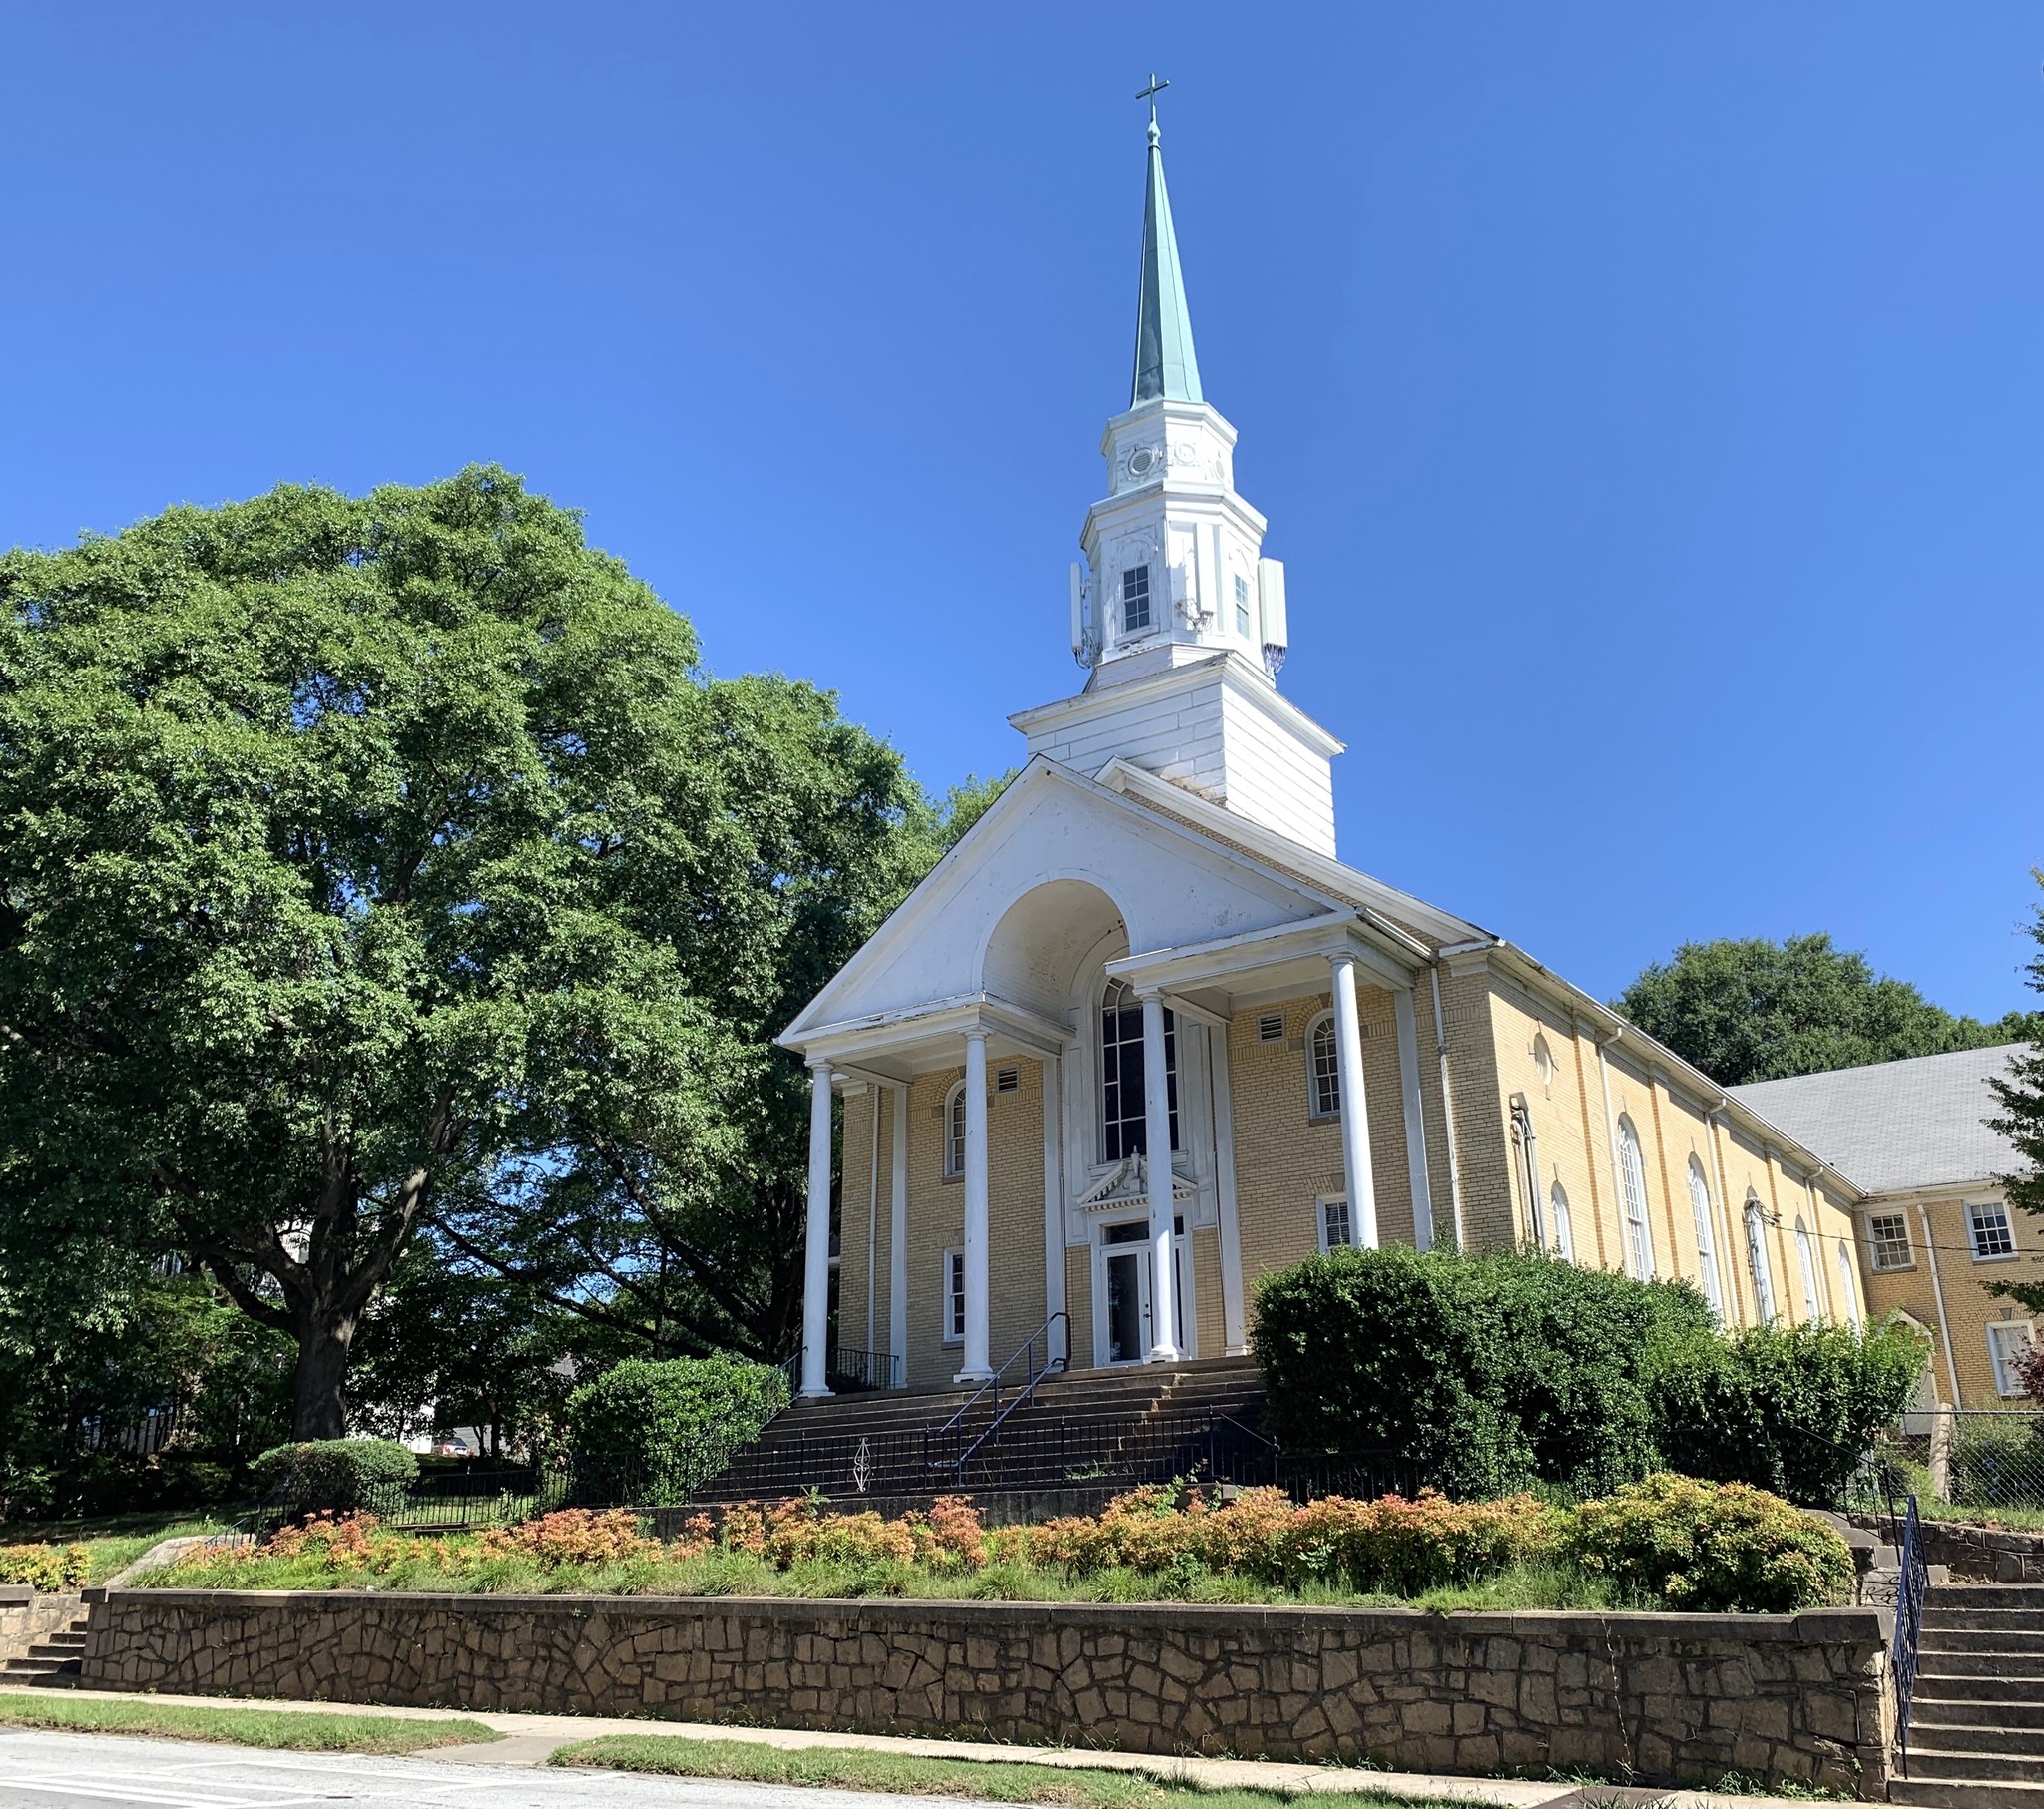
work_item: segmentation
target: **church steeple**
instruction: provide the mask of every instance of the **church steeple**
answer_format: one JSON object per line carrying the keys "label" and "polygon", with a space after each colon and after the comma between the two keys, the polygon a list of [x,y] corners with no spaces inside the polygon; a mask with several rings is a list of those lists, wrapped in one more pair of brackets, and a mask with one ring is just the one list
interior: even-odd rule
{"label": "church steeple", "polygon": [[1151,78],[1146,192],[1131,409],[1151,400],[1201,402],[1203,397],[1163,166],[1154,94],[1163,85]]}

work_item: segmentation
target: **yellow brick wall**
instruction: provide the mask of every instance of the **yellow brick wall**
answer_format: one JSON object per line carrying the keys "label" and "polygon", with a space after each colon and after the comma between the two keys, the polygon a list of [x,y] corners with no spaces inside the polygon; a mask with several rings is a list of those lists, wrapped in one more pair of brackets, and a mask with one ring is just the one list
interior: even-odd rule
{"label": "yellow brick wall", "polygon": [[[890,1255],[892,1101],[888,1090],[869,1087],[844,1099],[842,1110],[839,1286],[834,1343],[848,1348],[885,1351],[888,1339],[888,1279]],[[870,1230],[875,1236],[871,1247],[874,1313],[871,1344],[866,1341]],[[876,1192],[872,1187],[873,1116],[877,1100],[879,1113],[879,1161]],[[873,1221],[869,1223],[869,1208],[876,1205]]]}
{"label": "yellow brick wall", "polygon": [[[1510,1152],[1489,976],[1480,966],[1460,973],[1451,968],[1441,976],[1463,1209],[1463,1242],[1471,1253],[1507,1249],[1517,1246]],[[1451,1226],[1444,1150],[1438,1221],[1445,1243]]]}
{"label": "yellow brick wall", "polygon": [[1094,1346],[1091,1280],[1091,1251],[1086,1245],[1068,1245],[1065,1252],[1066,1306],[1071,1321],[1070,1364],[1073,1369],[1093,1367]]}
{"label": "yellow brick wall", "polygon": [[1191,1227],[1187,1243],[1191,1262],[1198,1355],[1203,1359],[1221,1356],[1226,1348],[1218,1229],[1210,1227]]}
{"label": "yellow brick wall", "polygon": [[[1989,1189],[1978,1193],[1923,1199],[1876,1199],[1863,1203],[1858,1216],[1862,1226],[1870,1216],[1901,1212],[1908,1221],[1913,1267],[1896,1270],[1874,1270],[1869,1246],[1862,1244],[1862,1270],[1870,1320],[1877,1323],[1900,1308],[1932,1333],[1932,1378],[1938,1400],[1953,1403],[1952,1366],[1957,1368],[1957,1405],[1973,1410],[2024,1406],[2024,1400],[2003,1398],[1995,1390],[1986,1336],[1987,1325],[2005,1319],[2032,1319],[2033,1336],[2044,1335],[2044,1319],[1987,1291],[1992,1281],[2035,1279],[2044,1260],[2044,1221],[2011,1209],[2009,1217],[2019,1256],[2016,1261],[1975,1261],[1972,1255],[1965,1201],[1998,1197]],[[1938,1261],[1934,1280],[1925,1244],[1925,1213]],[[1950,1362],[1941,1332],[1950,1332]]]}

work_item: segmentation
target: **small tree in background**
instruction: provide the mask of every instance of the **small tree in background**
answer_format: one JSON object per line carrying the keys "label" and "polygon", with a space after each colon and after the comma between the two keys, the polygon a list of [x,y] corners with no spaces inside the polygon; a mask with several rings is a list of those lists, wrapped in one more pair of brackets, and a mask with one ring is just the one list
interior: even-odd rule
{"label": "small tree in background", "polygon": [[1927,1001],[1913,985],[1875,973],[1862,954],[1835,949],[1828,935],[1814,934],[1775,943],[1760,938],[1683,944],[1668,962],[1649,965],[1612,1006],[1721,1085],[1729,1086],[2024,1040],[2039,1035],[2040,1015],[2012,1012],[1992,1024],[1953,1015]]}

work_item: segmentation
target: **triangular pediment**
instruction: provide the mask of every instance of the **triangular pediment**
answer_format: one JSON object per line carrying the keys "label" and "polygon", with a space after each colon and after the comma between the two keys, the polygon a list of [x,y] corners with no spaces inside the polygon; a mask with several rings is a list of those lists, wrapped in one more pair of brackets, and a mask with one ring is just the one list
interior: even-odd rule
{"label": "triangular pediment", "polygon": [[1051,761],[1033,760],[972,829],[797,1018],[780,1040],[796,1047],[821,1028],[882,1019],[969,997],[991,995],[1047,1020],[1066,1017],[1069,963],[1119,927],[1134,954],[1191,946],[1341,913],[1342,901]]}

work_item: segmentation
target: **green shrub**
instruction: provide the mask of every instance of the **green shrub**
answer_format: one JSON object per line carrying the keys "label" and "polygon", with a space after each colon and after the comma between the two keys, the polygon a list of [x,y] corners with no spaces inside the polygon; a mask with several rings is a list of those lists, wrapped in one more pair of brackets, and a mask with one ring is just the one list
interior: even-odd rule
{"label": "green shrub", "polygon": [[1687,1611],[1788,1612],[1849,1599],[1855,1579],[1850,1551],[1832,1529],[1777,1496],[1744,1484],[1703,1482],[1662,1472],[1574,1510],[1558,1538],[1558,1554],[1589,1573],[1659,1597],[1671,1608]]}
{"label": "green shrub", "polygon": [[696,1485],[725,1467],[733,1451],[753,1438],[788,1403],[787,1381],[778,1369],[727,1356],[661,1361],[627,1360],[574,1392],[567,1403],[570,1435],[578,1470],[648,1507],[683,1502]]}
{"label": "green shrub", "polygon": [[264,1495],[285,1492],[296,1511],[387,1511],[418,1476],[418,1462],[410,1451],[391,1441],[343,1439],[285,1444],[258,1455],[251,1469],[256,1484]]}
{"label": "green shrub", "polygon": [[1664,1351],[1650,1385],[1657,1443],[1667,1467],[1701,1478],[1746,1483],[1811,1505],[1832,1502],[1876,1434],[1907,1407],[1928,1351],[1920,1335],[1901,1327],[1860,1333],[1835,1325],[1807,1324],[1791,1328],[1773,1325],[1686,1340]]}
{"label": "green shrub", "polygon": [[1711,1322],[1702,1296],[1685,1284],[1647,1283],[1530,1254],[1484,1257],[1389,1248],[1339,1251],[1270,1276],[1257,1289],[1255,1344],[1267,1380],[1269,1430],[1296,1450],[1392,1448],[1410,1457],[1423,1476],[1455,1495],[1495,1495],[1544,1479],[1588,1494],[1640,1477],[1655,1467],[1646,1379],[1663,1348],[1703,1334]]}

